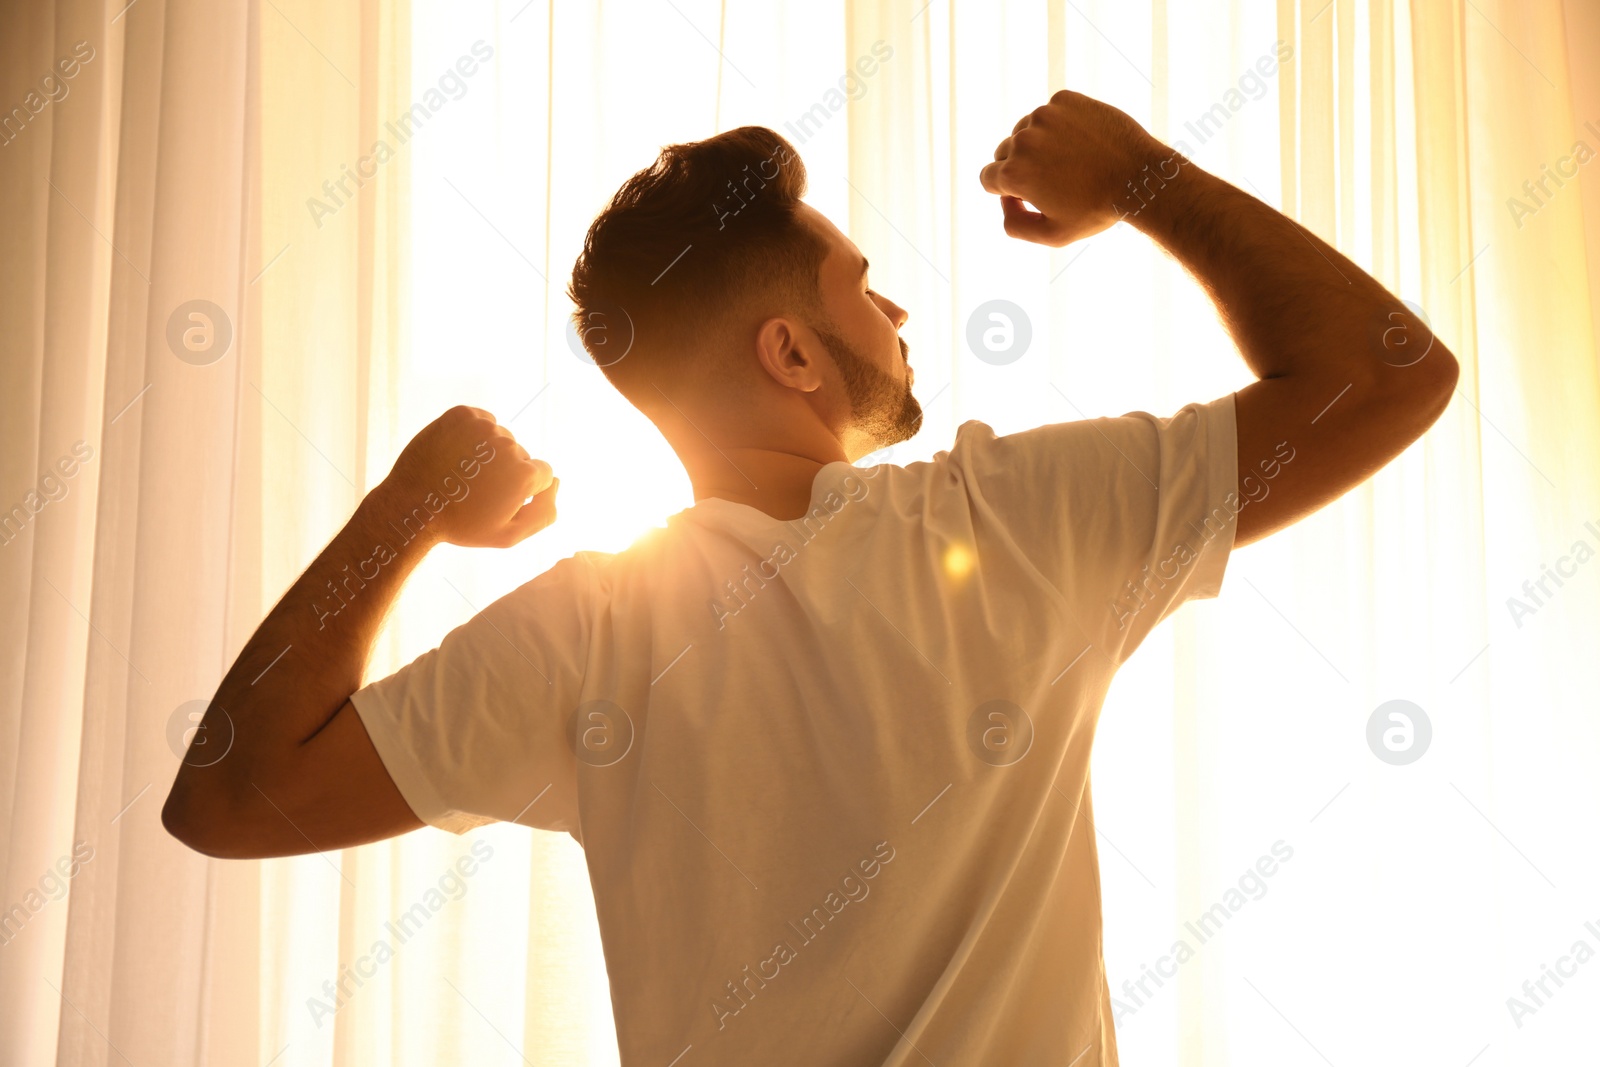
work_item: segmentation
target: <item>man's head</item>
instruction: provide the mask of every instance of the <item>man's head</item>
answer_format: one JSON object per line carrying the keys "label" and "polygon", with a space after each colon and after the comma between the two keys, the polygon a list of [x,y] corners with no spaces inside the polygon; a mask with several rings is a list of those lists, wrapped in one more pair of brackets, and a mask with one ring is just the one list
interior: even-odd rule
{"label": "man's head", "polygon": [[911,437],[921,425],[921,409],[911,394],[908,350],[898,334],[906,312],[867,287],[865,257],[825,216],[800,200],[807,186],[804,165],[788,141],[765,127],[741,127],[705,140],[665,147],[655,162],[626,181],[589,229],[567,293],[577,306],[573,319],[588,351],[613,384],[679,447],[689,443],[682,422],[715,426],[734,445],[789,450],[813,447],[825,433],[852,459]]}

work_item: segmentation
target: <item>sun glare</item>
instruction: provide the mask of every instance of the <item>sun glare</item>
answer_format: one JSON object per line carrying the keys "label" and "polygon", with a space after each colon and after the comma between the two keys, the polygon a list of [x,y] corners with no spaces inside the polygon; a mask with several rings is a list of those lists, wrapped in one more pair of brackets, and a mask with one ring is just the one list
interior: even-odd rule
{"label": "sun glare", "polygon": [[977,562],[976,555],[966,546],[959,544],[952,544],[944,553],[942,563],[946,575],[957,580],[961,580],[967,577],[975,567]]}

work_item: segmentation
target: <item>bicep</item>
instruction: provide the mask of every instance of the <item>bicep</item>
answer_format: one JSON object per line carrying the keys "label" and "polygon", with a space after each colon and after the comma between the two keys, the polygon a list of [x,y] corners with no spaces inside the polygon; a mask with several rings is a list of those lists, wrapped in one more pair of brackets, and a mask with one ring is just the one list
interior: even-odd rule
{"label": "bicep", "polygon": [[400,835],[425,825],[410,808],[384,765],[353,703],[348,698],[328,723],[284,762],[280,773],[271,783],[252,783],[251,852],[256,857],[292,855],[351,847]]}
{"label": "bicep", "polygon": [[1259,380],[1235,392],[1240,509],[1235,534],[1235,546],[1258,540],[1309,515],[1365,481],[1419,438],[1447,407],[1458,374],[1454,357],[1439,344],[1428,358],[1408,368],[1380,367],[1371,372],[1331,377],[1286,376]]}

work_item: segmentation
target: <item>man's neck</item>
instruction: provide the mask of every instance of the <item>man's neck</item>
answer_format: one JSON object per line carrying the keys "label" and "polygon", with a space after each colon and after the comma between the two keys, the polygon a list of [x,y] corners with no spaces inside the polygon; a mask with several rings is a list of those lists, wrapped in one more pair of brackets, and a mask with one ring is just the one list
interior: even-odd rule
{"label": "man's neck", "polygon": [[814,480],[828,462],[847,461],[843,452],[831,458],[821,458],[756,447],[737,447],[718,450],[697,458],[688,468],[696,501],[714,497],[750,506],[781,522],[796,519],[810,512]]}

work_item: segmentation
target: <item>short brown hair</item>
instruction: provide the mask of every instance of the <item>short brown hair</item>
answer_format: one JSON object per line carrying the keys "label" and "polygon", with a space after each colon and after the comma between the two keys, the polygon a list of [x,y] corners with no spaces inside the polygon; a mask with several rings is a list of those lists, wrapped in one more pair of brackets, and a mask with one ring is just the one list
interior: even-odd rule
{"label": "short brown hair", "polygon": [[[745,126],[699,141],[664,146],[654,164],[629,177],[590,226],[566,293],[576,306],[573,318],[588,351],[616,386],[630,396],[633,386],[671,372],[672,359],[692,358],[698,345],[713,341],[722,317],[762,294],[782,293],[800,307],[821,313],[819,271],[828,248],[796,213],[807,183],[805,166],[789,141],[767,127]],[[612,363],[591,344],[584,324],[621,308],[632,325],[627,356]]]}

